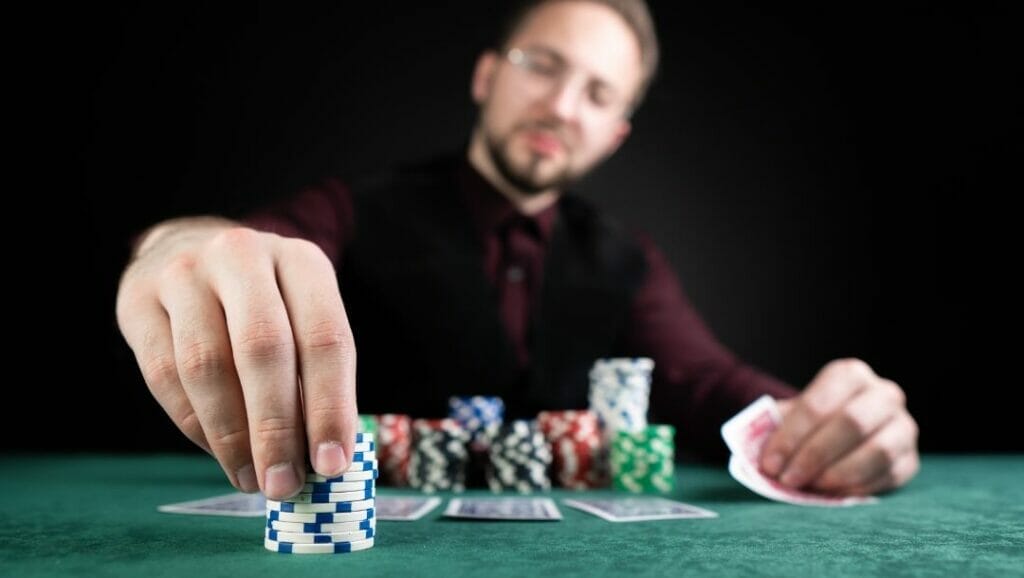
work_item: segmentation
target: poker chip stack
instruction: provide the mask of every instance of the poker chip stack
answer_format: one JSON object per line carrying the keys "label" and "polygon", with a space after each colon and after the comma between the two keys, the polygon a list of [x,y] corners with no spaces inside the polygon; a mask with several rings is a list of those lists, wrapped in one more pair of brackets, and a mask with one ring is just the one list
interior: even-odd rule
{"label": "poker chip stack", "polygon": [[466,486],[466,468],[469,457],[467,446],[470,435],[452,418],[432,420],[418,419],[412,421],[412,447],[408,475],[409,485],[426,493],[448,490],[458,492],[464,491]]}
{"label": "poker chip stack", "polygon": [[381,484],[399,487],[407,486],[409,482],[408,474],[412,443],[412,421],[410,416],[401,414],[384,414],[375,416],[377,433],[378,455],[381,471]]}
{"label": "poker chip stack", "polygon": [[669,425],[651,425],[638,432],[619,431],[612,442],[610,452],[610,461],[613,488],[637,493],[644,492],[671,492],[674,488],[674,427]]}
{"label": "poker chip stack", "polygon": [[267,500],[267,520],[264,545],[267,549],[275,552],[301,554],[328,553],[346,553],[372,548],[375,540],[376,519],[374,512],[376,481],[378,470],[372,433],[358,433],[351,464],[347,470],[339,476],[328,478],[309,472],[302,492],[288,500],[282,501]]}
{"label": "poker chip stack", "polygon": [[647,413],[649,401],[651,378],[654,365],[653,360],[646,358],[606,358],[597,360],[592,367],[589,376],[590,380],[589,401],[591,410],[597,414],[602,434],[602,444],[596,463],[597,476],[604,487],[610,482],[610,468],[609,459],[610,445],[618,431],[634,432],[641,431],[647,426]]}
{"label": "poker chip stack", "polygon": [[514,420],[503,425],[493,439],[490,448],[490,462],[486,476],[488,485],[493,492],[512,490],[522,493],[550,490],[551,486],[548,469],[552,461],[551,450],[537,422],[533,420]]}
{"label": "poker chip stack", "polygon": [[597,414],[587,410],[567,410],[565,411],[543,411],[538,414],[537,422],[552,450],[553,458],[553,479],[562,487],[581,490],[604,487],[608,486],[608,480],[602,474],[599,464],[602,443]]}
{"label": "poker chip stack", "polygon": [[654,365],[653,360],[646,358],[613,358],[596,360],[590,372],[590,386],[589,397],[590,407],[598,416],[607,441],[611,441],[613,433],[619,431],[639,432],[647,426],[647,413],[650,393],[651,375]]}
{"label": "poker chip stack", "polygon": [[470,437],[469,448],[469,459],[466,472],[466,483],[468,487],[475,487],[484,484],[486,467],[489,461],[489,449],[491,440],[501,426],[504,413],[504,403],[500,397],[473,396],[458,397],[453,395],[449,400],[449,417],[459,423]]}

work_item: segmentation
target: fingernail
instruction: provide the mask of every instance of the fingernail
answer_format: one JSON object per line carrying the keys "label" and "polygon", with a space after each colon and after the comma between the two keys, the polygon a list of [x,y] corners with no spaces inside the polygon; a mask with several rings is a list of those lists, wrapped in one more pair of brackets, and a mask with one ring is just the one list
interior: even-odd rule
{"label": "fingernail", "polygon": [[795,488],[800,487],[803,483],[803,474],[799,469],[789,468],[779,480],[785,485]]}
{"label": "fingernail", "polygon": [[322,475],[331,476],[339,474],[345,466],[345,457],[341,445],[335,442],[323,442],[318,446],[316,458],[316,471]]}
{"label": "fingernail", "polygon": [[773,477],[778,474],[783,464],[783,460],[782,455],[776,452],[774,452],[767,455],[763,461],[762,466],[765,474]]}
{"label": "fingernail", "polygon": [[265,474],[265,493],[268,498],[275,499],[282,499],[290,497],[297,493],[299,489],[299,481],[295,470],[290,463],[284,462],[268,467]]}
{"label": "fingernail", "polygon": [[236,479],[241,491],[248,493],[253,493],[258,491],[259,489],[258,483],[253,464],[248,464],[236,470]]}

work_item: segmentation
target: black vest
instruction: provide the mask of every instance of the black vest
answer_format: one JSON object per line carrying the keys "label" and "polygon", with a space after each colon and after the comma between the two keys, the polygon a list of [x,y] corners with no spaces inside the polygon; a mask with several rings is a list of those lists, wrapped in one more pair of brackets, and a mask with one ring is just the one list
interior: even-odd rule
{"label": "black vest", "polygon": [[464,161],[447,159],[353,187],[356,220],[354,241],[347,247],[339,273],[341,292],[356,340],[358,401],[360,413],[403,413],[418,417],[447,416],[447,400],[450,395],[498,395],[506,402],[506,417],[534,417],[539,410],[586,408],[589,369],[596,358],[625,354],[622,339],[630,303],[647,270],[641,250],[627,234],[580,199],[562,197],[545,262],[544,285],[530,326],[530,366],[520,369],[499,316],[497,289],[487,281],[483,269],[483,250],[456,177]]}

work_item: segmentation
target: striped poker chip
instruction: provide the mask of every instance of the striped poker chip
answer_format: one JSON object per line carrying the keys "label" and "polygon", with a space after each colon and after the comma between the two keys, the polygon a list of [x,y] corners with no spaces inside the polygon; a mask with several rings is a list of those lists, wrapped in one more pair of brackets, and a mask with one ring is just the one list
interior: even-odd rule
{"label": "striped poker chip", "polygon": [[370,538],[365,540],[350,542],[338,542],[326,544],[296,544],[265,539],[265,548],[274,552],[294,554],[307,554],[346,553],[369,549],[373,547],[374,543],[374,538]]}
{"label": "striped poker chip", "polygon": [[419,419],[412,421],[413,443],[409,467],[409,485],[426,493],[441,491],[452,491],[459,492],[465,490],[466,468],[469,458],[468,449],[469,435],[456,420],[448,418],[435,420]]}
{"label": "striped poker chip", "polygon": [[675,427],[668,425],[652,425],[639,432],[617,432],[613,441],[610,452],[610,462],[613,488],[634,492],[655,492],[666,493],[674,490],[674,443]]}
{"label": "striped poker chip", "polygon": [[411,457],[412,437],[412,420],[410,416],[402,414],[384,414],[375,416],[377,424],[378,438],[378,446],[377,450],[381,464],[381,484],[402,487],[408,485],[408,470]]}
{"label": "striped poker chip", "polygon": [[552,461],[551,448],[535,420],[514,420],[503,425],[492,441],[489,452],[490,463],[486,473],[487,484],[494,493],[509,490],[525,494],[537,491],[545,491],[551,489],[551,482],[547,471]]}
{"label": "striped poker chip", "polygon": [[276,521],[271,521],[266,524],[267,528],[278,531],[294,533],[331,533],[350,532],[369,529],[376,529],[376,518],[370,518],[370,519],[352,522],[330,523],[299,523]]}
{"label": "striped poker chip", "polygon": [[589,375],[590,381],[589,400],[591,409],[598,415],[603,430],[609,435],[617,430],[638,431],[646,427],[651,381],[654,364],[650,358],[610,358],[595,360]]}
{"label": "striped poker chip", "polygon": [[266,501],[268,509],[276,510],[281,512],[302,513],[326,513],[330,512],[337,513],[353,512],[367,510],[375,507],[375,499],[368,499],[359,501],[343,502],[313,503],[296,503],[289,501],[280,501],[268,500]]}
{"label": "striped poker chip", "polygon": [[469,436],[471,445],[477,450],[486,450],[490,443],[490,439],[502,422],[505,408],[503,400],[499,397],[475,396],[451,396],[449,400],[449,417],[459,423]]}
{"label": "striped poker chip", "polygon": [[553,481],[562,487],[581,490],[608,487],[610,480],[601,466],[602,450],[602,436],[597,415],[590,410],[565,410],[563,411],[543,411],[538,414],[537,421],[540,428],[552,449],[553,464],[552,469]]}
{"label": "striped poker chip", "polygon": [[359,452],[357,451],[352,453],[351,460],[353,465],[357,463],[364,462],[376,461],[377,457],[375,451],[365,451]]}
{"label": "striped poker chip", "polygon": [[373,434],[377,433],[377,426],[375,418],[373,415],[365,414],[361,414],[358,416],[359,422],[359,431],[364,433]]}
{"label": "striped poker chip", "polygon": [[363,511],[338,513],[334,512],[310,513],[304,513],[284,512],[277,510],[267,509],[267,521],[279,521],[297,523],[337,523],[359,521],[375,518],[375,509],[371,508]]}
{"label": "striped poker chip", "polygon": [[302,493],[308,493],[315,494],[345,492],[362,491],[369,490],[376,486],[373,478],[360,481],[332,482],[316,483],[306,483],[303,487]]}
{"label": "striped poker chip", "polygon": [[288,501],[297,504],[304,504],[331,503],[360,501],[373,498],[375,497],[375,486],[374,488],[356,491],[342,492],[318,493],[300,493],[288,499]]}
{"label": "striped poker chip", "polygon": [[[313,485],[319,485],[341,483],[359,482],[378,479],[379,474],[379,470],[374,469],[370,470],[366,470],[347,472],[331,478],[312,473],[307,474],[304,488]],[[303,491],[312,491],[304,489]]]}
{"label": "striped poker chip", "polygon": [[366,472],[378,470],[378,463],[375,459],[370,461],[353,461],[343,473],[332,477],[323,476],[314,472],[307,472],[305,481],[315,483],[325,483],[351,481],[353,478],[345,478],[350,474]]}
{"label": "striped poker chip", "polygon": [[327,544],[339,542],[348,542],[365,540],[374,537],[374,528],[349,532],[325,533],[307,533],[281,532],[267,528],[265,532],[265,538],[279,542],[297,544]]}

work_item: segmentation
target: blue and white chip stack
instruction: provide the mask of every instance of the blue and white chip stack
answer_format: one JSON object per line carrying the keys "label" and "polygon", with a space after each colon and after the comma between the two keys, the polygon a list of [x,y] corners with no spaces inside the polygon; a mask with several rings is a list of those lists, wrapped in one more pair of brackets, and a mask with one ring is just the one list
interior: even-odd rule
{"label": "blue and white chip stack", "polygon": [[328,478],[312,472],[307,473],[305,486],[299,494],[286,501],[267,500],[267,520],[264,546],[269,550],[281,553],[307,554],[324,553],[345,553],[368,549],[374,546],[376,523],[374,505],[378,472],[373,434],[358,432],[351,464],[347,470],[339,476]]}
{"label": "blue and white chip stack", "polygon": [[648,426],[647,419],[652,373],[655,363],[649,358],[611,358],[596,360],[590,372],[590,384],[589,399],[590,407],[597,415],[607,440],[618,431],[639,432]]}
{"label": "blue and white chip stack", "polygon": [[470,436],[471,449],[478,451],[484,451],[488,449],[492,439],[502,424],[505,409],[503,401],[500,397],[477,396],[465,397],[451,396],[449,400],[449,417],[457,421]]}

